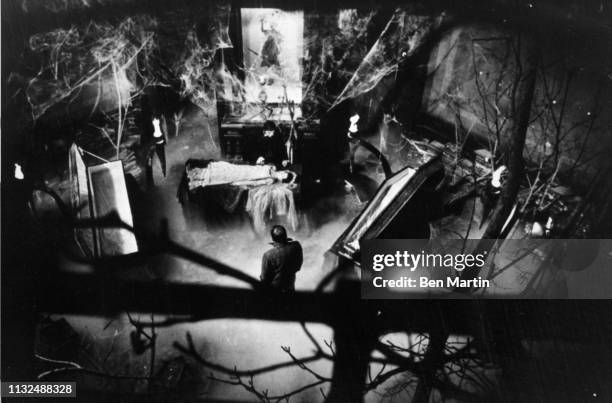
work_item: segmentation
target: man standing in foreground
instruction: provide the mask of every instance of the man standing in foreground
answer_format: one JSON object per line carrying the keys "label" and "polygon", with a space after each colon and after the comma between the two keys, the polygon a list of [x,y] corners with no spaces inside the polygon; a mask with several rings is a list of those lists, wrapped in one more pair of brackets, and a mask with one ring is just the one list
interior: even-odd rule
{"label": "man standing in foreground", "polygon": [[262,260],[262,270],[260,278],[262,283],[279,290],[283,292],[290,292],[295,290],[295,286],[296,272],[300,270],[303,262],[303,255],[300,243],[289,238],[284,227],[276,224],[271,231],[272,242],[273,248],[264,253]]}

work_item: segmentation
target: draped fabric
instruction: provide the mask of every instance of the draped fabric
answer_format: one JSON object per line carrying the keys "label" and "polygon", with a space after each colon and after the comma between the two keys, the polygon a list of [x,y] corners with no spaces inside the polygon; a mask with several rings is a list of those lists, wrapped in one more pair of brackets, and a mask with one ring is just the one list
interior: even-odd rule
{"label": "draped fabric", "polygon": [[275,169],[273,166],[263,166],[237,165],[222,161],[210,162],[206,167],[200,168],[197,167],[188,169],[187,173],[189,190],[192,190],[198,187],[227,184],[240,185],[261,185],[270,184],[274,182],[272,175]]}
{"label": "draped fabric", "polygon": [[296,230],[298,225],[297,211],[295,205],[294,193],[287,184],[281,183],[250,189],[245,209],[252,217],[255,230],[260,233],[265,231],[267,223],[274,218],[283,218],[286,224],[290,226],[292,230]]}

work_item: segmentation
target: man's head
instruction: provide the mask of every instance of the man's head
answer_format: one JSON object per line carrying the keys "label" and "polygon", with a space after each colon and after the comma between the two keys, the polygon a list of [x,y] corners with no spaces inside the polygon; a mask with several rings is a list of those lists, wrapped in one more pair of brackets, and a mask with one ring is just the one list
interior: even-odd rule
{"label": "man's head", "polygon": [[264,121],[263,130],[264,137],[271,137],[275,135],[277,127],[275,123],[269,120],[265,122]]}
{"label": "man's head", "polygon": [[271,237],[274,242],[283,243],[287,242],[287,235],[286,230],[283,226],[279,225],[276,225],[272,227],[271,232]]}

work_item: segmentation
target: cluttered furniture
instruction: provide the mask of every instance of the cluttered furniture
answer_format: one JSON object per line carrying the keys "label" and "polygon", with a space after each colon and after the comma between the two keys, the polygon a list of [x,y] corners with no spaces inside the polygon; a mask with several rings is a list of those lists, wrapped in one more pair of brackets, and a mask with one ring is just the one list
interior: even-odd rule
{"label": "cluttered furniture", "polygon": [[[220,135],[223,155],[227,160],[238,162],[256,162],[261,153],[259,144],[263,135],[265,121],[261,117],[251,118],[244,116],[229,115],[223,118],[220,125]],[[289,120],[278,119],[275,123],[282,137],[288,160],[294,163],[303,163],[306,157],[304,150],[311,149],[318,139],[319,125],[319,120],[297,120],[293,122]],[[270,118],[279,117],[270,115]]]}

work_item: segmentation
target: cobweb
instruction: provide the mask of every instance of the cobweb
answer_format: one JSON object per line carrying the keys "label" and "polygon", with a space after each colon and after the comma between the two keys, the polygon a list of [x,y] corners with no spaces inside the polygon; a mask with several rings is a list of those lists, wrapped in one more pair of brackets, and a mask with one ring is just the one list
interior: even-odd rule
{"label": "cobweb", "polygon": [[306,14],[305,19],[305,50],[303,80],[305,84],[303,95],[304,104],[311,104],[317,106],[318,111],[324,111],[332,105],[342,89],[348,82],[368,51],[369,33],[373,28],[373,21],[378,12],[370,10],[366,11],[354,9],[344,9],[335,14]]}
{"label": "cobweb", "polygon": [[402,60],[413,55],[426,38],[429,33],[439,27],[444,18],[444,14],[438,17],[414,15],[402,9],[397,9],[390,18],[384,29],[359,66],[354,73],[346,86],[331,105],[330,110],[347,99],[354,98],[371,90],[384,78],[397,72],[399,64]]}
{"label": "cobweb", "polygon": [[[217,76],[220,71],[215,71],[214,55],[220,50],[233,47],[228,33],[230,6],[217,6],[214,18],[210,18],[206,25],[208,31],[205,35],[199,35],[195,26],[190,29],[186,36],[184,44],[184,52],[173,68],[181,80],[180,95],[187,98],[209,115],[216,109],[216,98]],[[206,39],[201,41],[202,36]],[[221,71],[225,68],[222,66]]]}
{"label": "cobweb", "polygon": [[[84,88],[97,85],[99,97],[103,82],[110,80],[121,81],[121,90],[129,92],[129,96],[121,98],[118,107],[127,107],[144,88],[157,85],[169,87],[207,112],[215,104],[215,88],[216,80],[213,61],[216,51],[232,46],[228,32],[230,6],[210,6],[206,23],[200,25],[185,23],[189,18],[183,15],[155,17],[146,14],[125,18],[118,23],[102,22],[92,22],[84,27],[59,28],[51,31],[32,35],[28,40],[29,49],[40,59],[40,67],[35,75],[29,78],[26,87],[26,95],[34,121],[58,103],[75,99]],[[203,33],[201,26],[207,27]]]}
{"label": "cobweb", "polygon": [[[29,49],[41,57],[41,67],[37,75],[30,79],[27,85],[26,94],[34,120],[38,119],[49,109],[60,102],[77,95],[86,86],[98,83],[103,79],[126,75],[132,84],[136,87],[136,76],[139,69],[138,58],[142,63],[147,64],[156,45],[154,32],[158,21],[153,17],[142,16],[133,18],[127,18],[116,26],[109,23],[91,23],[82,29],[72,27],[67,29],[61,28],[52,31],[31,36],[29,40]],[[121,101],[129,104],[130,98]],[[152,76],[144,81],[152,81]]]}
{"label": "cobweb", "polygon": [[[41,68],[27,83],[26,94],[34,120],[38,119],[56,104],[74,99],[82,89],[118,77],[125,77],[125,88],[131,95],[120,100],[125,108],[146,86],[161,85],[171,88],[209,114],[215,110],[217,99],[245,103],[246,88],[234,71],[230,71],[222,60],[218,64],[217,51],[233,47],[228,33],[230,13],[230,5],[204,6],[205,12],[196,17],[184,13],[173,17],[141,15],[126,18],[118,23],[91,23],[85,27],[62,28],[31,36],[28,48],[41,59]],[[378,16],[378,11],[347,9],[335,13],[306,16],[303,77],[304,85],[303,98],[304,104],[313,104],[321,112],[331,109],[346,100],[371,91],[384,78],[395,73],[402,59],[411,56],[432,30],[439,26],[444,16],[420,16],[402,9],[395,10],[376,39],[372,41]]]}

